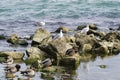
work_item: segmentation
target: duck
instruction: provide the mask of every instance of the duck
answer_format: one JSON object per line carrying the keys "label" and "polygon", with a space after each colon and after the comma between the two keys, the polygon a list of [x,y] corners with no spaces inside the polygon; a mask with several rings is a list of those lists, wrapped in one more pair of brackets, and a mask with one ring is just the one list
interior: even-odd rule
{"label": "duck", "polygon": [[65,54],[65,55],[72,56],[78,52],[78,48],[74,46],[73,47],[67,50]]}
{"label": "duck", "polygon": [[87,26],[81,30],[82,35],[83,34],[87,34],[87,33],[89,30],[89,25],[87,23]]}
{"label": "duck", "polygon": [[61,29],[59,34],[55,35],[53,38],[53,40],[60,39],[63,37],[63,30]]}
{"label": "duck", "polygon": [[34,69],[29,68],[29,69],[24,70],[26,71],[21,71],[21,75],[22,73],[23,75],[31,77],[35,75],[35,73]]}
{"label": "duck", "polygon": [[21,67],[19,64],[14,65],[16,66],[7,66],[5,69],[6,71],[10,73],[14,73],[19,71]]}
{"label": "duck", "polygon": [[39,63],[44,67],[42,68],[50,67],[52,64],[52,62],[50,58],[48,58],[42,61],[39,61]]}
{"label": "duck", "polygon": [[14,61],[12,57],[11,56],[7,56],[6,58],[5,56],[5,62],[4,60],[3,64],[9,65],[13,64]]}

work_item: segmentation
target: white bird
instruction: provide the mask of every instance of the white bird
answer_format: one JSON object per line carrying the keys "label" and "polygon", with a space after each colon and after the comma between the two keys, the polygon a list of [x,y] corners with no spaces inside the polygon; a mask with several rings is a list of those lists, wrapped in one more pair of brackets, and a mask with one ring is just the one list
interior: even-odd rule
{"label": "white bird", "polygon": [[45,27],[45,22],[41,21],[42,22],[37,22],[37,26],[39,26],[39,27],[43,28],[44,25]]}
{"label": "white bird", "polygon": [[56,39],[61,39],[63,37],[63,33],[61,29],[60,31],[61,32],[53,37],[54,41]]}
{"label": "white bird", "polygon": [[88,25],[80,31],[82,32],[80,33],[86,34],[87,34],[87,33],[89,30],[89,25]]}

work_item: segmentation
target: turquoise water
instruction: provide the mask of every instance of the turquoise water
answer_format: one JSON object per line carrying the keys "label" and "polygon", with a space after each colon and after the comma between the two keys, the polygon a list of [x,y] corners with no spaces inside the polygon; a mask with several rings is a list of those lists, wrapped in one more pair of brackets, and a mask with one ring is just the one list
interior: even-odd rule
{"label": "turquoise water", "polygon": [[[119,23],[120,19],[120,0],[11,0],[0,0],[0,33],[9,34],[13,32],[21,35],[21,33],[26,35],[27,34],[31,34],[35,31],[36,27],[35,25],[34,25],[36,21],[46,21],[46,28],[51,31],[52,31],[61,25],[69,26],[70,27],[75,28],[79,25],[85,23],[94,23],[101,27],[117,27]],[[7,31],[8,33],[5,32]]]}
{"label": "turquoise water", "polygon": [[[16,33],[21,36],[24,36],[33,34],[38,27],[34,24],[38,21],[44,21],[47,23],[46,24],[45,28],[50,31],[53,31],[58,27],[62,25],[75,29],[78,25],[86,23],[93,23],[97,24],[99,28],[108,30],[109,27],[117,28],[120,23],[120,0],[0,0],[0,34],[11,35],[12,33]],[[108,58],[102,59],[98,58],[94,61],[93,62],[91,61],[87,63],[81,63],[78,69],[79,70],[76,70],[75,80],[120,80],[120,75],[119,77],[120,72],[119,67],[120,69],[120,55],[119,55]],[[19,47],[14,46],[12,47],[5,41],[0,41],[1,46],[0,47],[0,51],[3,50],[13,51],[11,50],[21,51],[25,52],[26,48],[17,46]],[[33,80],[42,80],[40,77],[40,72],[37,72],[35,78],[34,76]],[[0,79],[5,80],[7,80],[6,79],[3,73],[5,72],[3,71],[5,70],[1,69],[0,72],[3,75],[0,75]],[[105,65],[108,67],[104,69],[103,69],[98,66],[99,65]],[[4,68],[4,65],[0,64],[0,68],[3,68]],[[23,62],[22,66],[23,68],[26,66]],[[82,68],[85,66],[86,64],[86,68]],[[20,77],[24,77],[22,76],[20,75]]]}

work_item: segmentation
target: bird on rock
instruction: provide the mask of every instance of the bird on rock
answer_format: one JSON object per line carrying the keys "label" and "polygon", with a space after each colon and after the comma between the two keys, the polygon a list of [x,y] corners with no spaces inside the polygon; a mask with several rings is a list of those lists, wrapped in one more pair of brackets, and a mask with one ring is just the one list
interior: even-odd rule
{"label": "bird on rock", "polygon": [[53,39],[53,40],[60,39],[63,37],[63,32],[64,31],[60,30],[60,33],[54,36]]}
{"label": "bird on rock", "polygon": [[89,30],[89,25],[87,23],[87,26],[81,30],[82,35],[83,34],[87,34],[87,33]]}

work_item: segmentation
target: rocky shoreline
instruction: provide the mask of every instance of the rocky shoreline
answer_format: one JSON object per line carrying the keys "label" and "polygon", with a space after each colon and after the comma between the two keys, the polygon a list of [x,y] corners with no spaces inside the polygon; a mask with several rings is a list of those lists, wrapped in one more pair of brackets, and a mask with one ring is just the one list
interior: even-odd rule
{"label": "rocky shoreline", "polygon": [[[13,34],[9,37],[5,37],[4,35],[0,35],[0,39],[5,40],[9,43],[13,45],[29,46],[28,45],[28,40],[32,40],[32,41],[30,45],[32,46],[26,49],[26,53],[19,52],[15,51],[0,51],[0,59],[2,62],[2,58],[7,57],[5,56],[10,56],[15,60],[21,60],[26,64],[31,66],[37,71],[45,72],[40,76],[43,78],[50,78],[54,76],[48,76],[48,72],[57,72],[60,68],[63,77],[65,76],[69,77],[71,76],[66,73],[63,74],[64,70],[62,72],[61,66],[64,67],[66,72],[67,69],[76,70],[78,66],[79,66],[81,61],[92,60],[90,59],[95,60],[95,58],[99,56],[102,58],[106,57],[107,56],[115,55],[119,54],[120,50],[120,34],[112,29],[109,30],[112,30],[108,33],[102,32],[104,31],[99,31],[98,27],[94,24],[88,24],[90,29],[88,30],[86,34],[81,33],[81,30],[87,26],[85,25],[78,26],[76,30],[73,30],[66,27],[60,27],[54,32],[49,32],[45,29],[41,28],[39,28],[35,31],[34,35],[30,37],[26,37],[20,38],[17,34]],[[49,58],[50,59],[52,64],[50,65],[45,66],[45,64],[41,64],[39,63]],[[59,34],[59,33],[61,29],[63,33],[63,37],[55,39],[54,38],[55,34]],[[25,53],[26,55],[28,56],[25,60],[24,58],[23,60]],[[72,36],[71,34],[72,32]]]}

